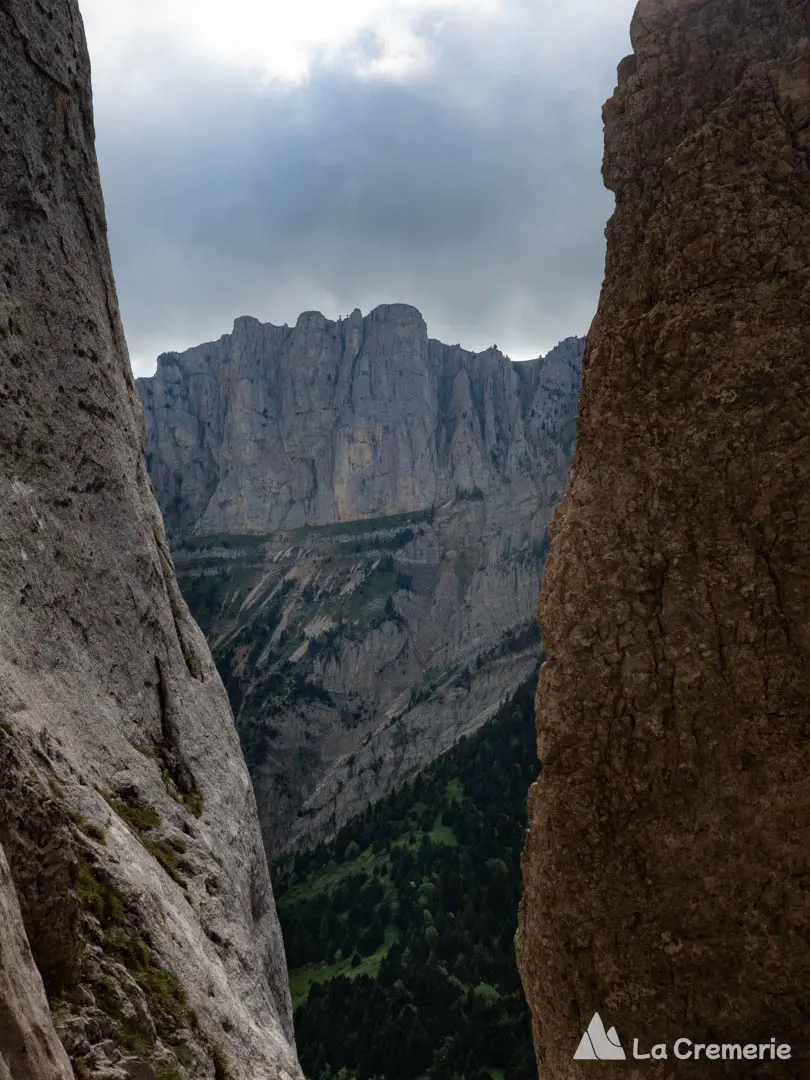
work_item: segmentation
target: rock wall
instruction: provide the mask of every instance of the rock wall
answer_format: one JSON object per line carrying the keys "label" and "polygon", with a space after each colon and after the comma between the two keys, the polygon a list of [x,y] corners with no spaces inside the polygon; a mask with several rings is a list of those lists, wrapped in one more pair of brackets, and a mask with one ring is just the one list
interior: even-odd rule
{"label": "rock wall", "polygon": [[15,886],[4,852],[0,846],[0,955],[2,962],[0,969],[0,1080],[11,1080],[17,1076],[44,1077],[72,1080],[73,1071],[64,1048],[55,1032],[41,976],[34,962],[24,926]]}
{"label": "rock wall", "polygon": [[95,153],[88,55],[76,0],[0,0],[0,260],[0,915],[0,1076],[21,1080],[105,1080],[186,1078],[272,1080],[298,1077],[283,951],[253,796],[223,688],[204,640],[179,594],[160,517],[143,463],[143,423],[118,313]]}
{"label": "rock wall", "polygon": [[254,784],[269,852],[309,845],[327,836],[467,733],[482,725],[536,667],[540,647],[534,610],[542,569],[542,540],[551,511],[539,512],[527,491],[501,518],[488,503],[461,500],[435,512],[350,524],[335,535],[329,528],[275,536],[252,546],[243,538],[185,547],[174,552],[181,586],[204,627],[229,692]]}
{"label": "rock wall", "polygon": [[149,469],[173,545],[188,535],[264,533],[409,512],[441,504],[461,492],[486,491],[537,471],[539,453],[549,445],[543,427],[567,413],[568,402],[545,391],[560,389],[570,400],[573,365],[578,381],[581,341],[569,338],[544,361],[513,365],[495,347],[479,355],[430,339],[420,312],[407,304],[380,305],[364,318],[357,309],[346,319],[331,321],[316,311],[302,314],[294,327],[267,325],[247,317],[236,320],[232,334],[181,353],[162,354],[155,377],[137,380],[146,413]]}
{"label": "rock wall", "polygon": [[430,339],[418,310],[391,304],[335,323],[309,312],[291,330],[242,319],[220,342],[160,358],[157,376],[138,381],[147,416],[149,466],[164,513],[174,528],[174,552],[183,591],[205,630],[226,681],[256,790],[269,852],[320,840],[490,716],[535,669],[539,648],[535,614],[549,519],[566,486],[580,376],[582,340],[569,338],[543,359],[515,365],[493,349],[478,355]]}
{"label": "rock wall", "polygon": [[[538,735],[544,775],[532,790],[518,950],[543,1078],[557,1080],[587,1074],[572,1056],[594,1011],[616,1029],[625,1046],[670,1042],[668,1062],[638,1064],[631,1076],[673,1076],[672,1040],[682,1035],[702,1043],[764,1042],[773,1037],[793,1045],[792,1059],[751,1065],[757,1076],[806,1077],[810,1004],[810,788],[810,426],[806,407],[810,395],[810,6],[801,0],[641,0],[632,23],[633,54],[620,63],[618,89],[605,107],[605,181],[617,198],[609,228],[605,285],[586,349],[578,436],[569,494],[556,517],[539,612],[548,653],[538,689]],[[740,1063],[702,1060],[687,1067],[695,1077],[739,1076]]]}

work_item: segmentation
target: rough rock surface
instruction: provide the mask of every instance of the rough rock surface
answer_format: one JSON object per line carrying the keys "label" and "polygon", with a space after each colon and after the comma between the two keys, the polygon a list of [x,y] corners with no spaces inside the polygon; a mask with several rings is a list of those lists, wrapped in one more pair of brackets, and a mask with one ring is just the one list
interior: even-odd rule
{"label": "rough rock surface", "polygon": [[34,962],[25,930],[14,883],[4,852],[0,846],[0,1080],[18,1076],[45,1077],[63,1080],[72,1080],[73,1074],[67,1055],[55,1032],[41,976]]}
{"label": "rough rock surface", "polygon": [[177,587],[162,524],[143,463],[143,422],[118,314],[95,154],[88,58],[76,0],[0,0],[0,430],[0,990],[0,1075],[18,1080],[55,1080],[73,1075],[56,1034],[84,1080],[153,1080],[164,1077],[253,1080],[298,1076],[283,951],[253,797],[225,694],[202,635],[191,619]]}
{"label": "rough rock surface", "polygon": [[173,545],[188,535],[263,533],[410,512],[435,506],[463,492],[485,491],[532,472],[544,424],[555,416],[540,385],[572,380],[566,362],[582,355],[578,338],[560,345],[548,363],[511,364],[495,347],[479,355],[429,338],[420,312],[407,304],[380,305],[364,318],[358,309],[345,319],[332,322],[316,311],[302,314],[294,327],[265,324],[248,317],[237,319],[231,334],[184,352],[161,355],[155,377],[137,380],[146,415],[149,470]]}
{"label": "rough rock surface", "polygon": [[395,304],[334,323],[310,312],[291,330],[242,319],[221,342],[161,358],[156,377],[138,382],[147,413],[148,459],[163,510],[175,528],[175,557],[183,591],[204,628],[226,680],[254,781],[269,851],[320,839],[450,745],[461,734],[479,727],[535,668],[538,650],[535,609],[550,516],[566,485],[580,377],[582,340],[569,338],[543,359],[515,365],[493,349],[478,355],[430,339],[418,310]]}
{"label": "rough rock surface", "polygon": [[[538,691],[538,733],[545,774],[533,789],[518,948],[543,1078],[585,1077],[590,1066],[573,1062],[573,1053],[594,1011],[616,1028],[625,1045],[670,1042],[670,1061],[637,1065],[630,1076],[673,1076],[672,1041],[681,1036],[705,1043],[784,1041],[793,1045],[792,1059],[749,1066],[755,1076],[807,1077],[810,994],[810,451],[810,4],[798,0],[642,0],[631,25],[634,54],[619,65],[619,86],[606,107],[605,180],[616,195],[601,304],[588,341],[571,487],[552,527],[552,548],[539,608],[547,653]],[[740,1076],[740,1062],[700,1061],[685,1067],[695,1077]]]}

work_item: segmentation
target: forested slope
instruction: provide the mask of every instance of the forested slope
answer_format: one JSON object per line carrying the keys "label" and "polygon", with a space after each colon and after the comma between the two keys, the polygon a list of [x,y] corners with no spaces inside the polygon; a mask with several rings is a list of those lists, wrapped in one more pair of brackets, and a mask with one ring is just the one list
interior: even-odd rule
{"label": "forested slope", "polygon": [[528,681],[476,735],[465,739],[406,784],[343,828],[332,842],[278,864],[274,877],[291,974],[297,1038],[306,1075],[314,1080],[325,1080],[336,1075],[403,1080],[425,1076],[530,1080],[536,1075],[528,1014],[518,978],[513,946],[520,892],[520,855],[526,821],[526,792],[538,773],[532,708],[536,677]]}

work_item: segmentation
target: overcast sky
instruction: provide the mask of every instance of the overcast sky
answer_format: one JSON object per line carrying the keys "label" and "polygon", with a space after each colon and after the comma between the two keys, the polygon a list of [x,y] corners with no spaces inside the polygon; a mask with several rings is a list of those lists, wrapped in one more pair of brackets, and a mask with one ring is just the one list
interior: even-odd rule
{"label": "overcast sky", "polygon": [[616,64],[629,50],[628,28],[635,0],[227,0],[82,0],[93,67],[97,141],[121,308],[136,374],[151,374],[157,354],[218,338],[241,313],[292,325],[301,311],[318,309],[331,318],[391,301],[419,306],[434,337],[477,350],[496,344],[515,360],[537,356],[571,333],[585,333],[595,310],[603,270],[604,228],[613,200],[601,185],[601,104],[614,88]]}

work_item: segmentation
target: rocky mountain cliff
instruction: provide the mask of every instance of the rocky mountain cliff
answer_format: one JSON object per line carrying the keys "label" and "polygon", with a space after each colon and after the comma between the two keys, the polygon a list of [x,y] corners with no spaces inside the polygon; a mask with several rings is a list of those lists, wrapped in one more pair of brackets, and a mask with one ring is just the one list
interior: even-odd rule
{"label": "rocky mountain cliff", "polygon": [[257,534],[426,510],[466,492],[485,491],[531,474],[547,426],[569,422],[571,393],[577,382],[581,345],[574,337],[557,348],[546,361],[512,365],[495,347],[479,355],[429,339],[422,315],[410,305],[381,305],[364,318],[357,309],[347,318],[331,322],[315,311],[302,314],[294,327],[279,327],[246,317],[236,320],[232,333],[213,343],[159,357],[156,376],[137,381],[146,414],[149,470],[173,543],[190,535]]}
{"label": "rocky mountain cliff", "polygon": [[275,1080],[300,1076],[293,1041],[284,956],[251,787],[223,688],[204,640],[178,591],[162,523],[143,463],[143,423],[119,318],[94,148],[89,62],[76,0],[0,2],[0,98],[4,140],[0,169],[0,890],[0,1077],[7,1080],[178,1080],[182,1078]]}
{"label": "rocky mountain cliff", "polygon": [[[606,107],[605,181],[617,196],[609,231],[605,285],[588,344],[571,487],[552,529],[552,546],[539,609],[547,653],[537,697],[542,780],[533,789],[518,948],[542,1075],[551,1080],[587,1075],[572,1056],[595,1011],[617,1031],[626,1049],[669,1043],[669,1060],[640,1064],[638,1076],[672,1076],[673,1041],[791,1044],[791,1058],[750,1064],[757,1076],[807,1077],[810,1003],[810,788],[810,428],[807,415],[810,384],[810,7],[802,0],[641,0],[632,23],[633,54],[620,63],[618,88]],[[740,1062],[702,1058],[687,1065],[694,1077],[740,1076]]]}
{"label": "rocky mountain cliff", "polygon": [[479,727],[534,669],[539,649],[534,610],[551,515],[566,486],[580,376],[581,339],[569,338],[543,359],[514,365],[494,348],[478,355],[430,339],[418,310],[392,304],[334,322],[309,312],[293,328],[268,326],[243,318],[220,342],[161,357],[155,377],[137,381],[147,417],[147,462],[171,533],[181,586],[208,636],[229,690],[252,773],[270,851],[311,842],[329,833],[466,732]]}

